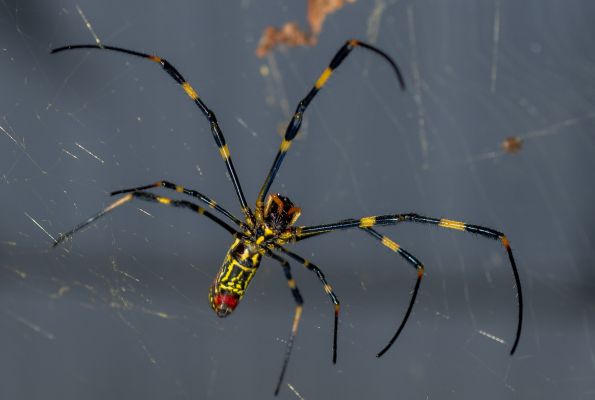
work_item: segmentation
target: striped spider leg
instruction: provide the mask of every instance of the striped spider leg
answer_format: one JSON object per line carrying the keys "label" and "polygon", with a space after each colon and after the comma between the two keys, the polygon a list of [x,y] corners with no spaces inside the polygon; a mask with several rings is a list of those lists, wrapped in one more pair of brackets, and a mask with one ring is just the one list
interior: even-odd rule
{"label": "striped spider leg", "polygon": [[516,284],[518,308],[518,318],[515,339],[510,351],[511,355],[515,353],[521,334],[523,315],[523,304],[522,291],[519,274],[508,238],[502,233],[486,227],[445,219],[440,219],[423,216],[413,213],[364,217],[357,219],[347,219],[334,223],[310,226],[301,226],[293,228],[294,241],[299,241],[334,231],[355,228],[360,228],[380,240],[383,245],[400,254],[418,269],[418,277],[407,312],[396,333],[391,339],[388,344],[377,356],[381,356],[390,348],[401,332],[409,316],[418,291],[421,279],[424,270],[422,265],[410,254],[406,252],[396,243],[372,229],[375,226],[385,226],[394,225],[404,222],[410,222],[435,225],[439,227],[472,233],[488,238],[500,241],[507,253]]}
{"label": "striped spider leg", "polygon": [[[404,327],[412,310],[421,282],[424,272],[424,266],[419,260],[396,243],[386,236],[382,235],[372,228],[361,228],[366,232],[376,239],[380,240],[382,244],[402,257],[416,269],[417,273],[417,279],[413,291],[412,297],[404,317],[396,333],[386,346],[377,354],[377,357],[382,356],[392,345]],[[332,354],[333,363],[336,363],[337,356],[338,319],[340,308],[340,303],[330,284],[326,280],[325,276],[321,270],[310,261],[282,247],[278,247],[278,249],[302,264],[309,270],[314,271],[323,285],[323,289],[329,296],[334,306],[334,324]],[[302,240],[306,238],[310,238],[327,232],[322,231],[314,233],[308,236],[295,236],[295,240]]]}
{"label": "striped spider leg", "polygon": [[356,47],[360,47],[364,48],[380,56],[391,65],[398,79],[401,89],[405,90],[405,84],[401,73],[396,63],[383,51],[373,46],[360,41],[352,39],[347,41],[334,56],[329,65],[322,73],[306,96],[299,102],[295,112],[286,129],[283,139],[269,172],[259,192],[256,203],[256,213],[262,212],[265,198],[288,151],[292,143],[298,132],[303,120],[303,115],[310,104],[320,90],[326,83],[334,71]]}
{"label": "striped spider leg", "polygon": [[221,156],[224,161],[231,180],[239,200],[242,211],[244,214],[248,224],[252,224],[254,220],[252,212],[244,196],[239,179],[234,167],[224,136],[214,112],[207,107],[196,91],[179,72],[176,68],[165,59],[161,57],[140,52],[112,46],[93,44],[84,44],[80,45],[69,45],[53,49],[51,52],[53,54],[68,50],[83,49],[110,50],[146,59],[157,63],[178,83],[207,119],[210,125],[212,134]]}
{"label": "striped spider leg", "polygon": [[175,200],[167,197],[159,196],[149,192],[139,191],[133,191],[113,202],[98,213],[92,216],[83,222],[78,224],[66,233],[61,233],[58,238],[53,244],[54,248],[72,236],[90,225],[100,218],[111,212],[117,208],[134,199],[161,204],[173,207],[186,208],[206,217],[214,222],[233,235],[239,235],[238,231],[215,215],[203,208],[191,202],[183,200]]}

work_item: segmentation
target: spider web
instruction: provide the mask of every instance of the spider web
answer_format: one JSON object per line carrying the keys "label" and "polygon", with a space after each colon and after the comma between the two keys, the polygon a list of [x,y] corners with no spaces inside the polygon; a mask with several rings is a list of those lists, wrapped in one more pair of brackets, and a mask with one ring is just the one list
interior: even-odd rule
{"label": "spider web", "polygon": [[[165,179],[203,192],[239,216],[237,201],[205,120],[175,83],[154,64],[115,53],[79,50],[49,56],[51,48],[73,43],[104,43],[158,54],[173,63],[217,114],[248,200],[252,203],[281,141],[281,132],[295,106],[346,38],[357,37],[375,44],[396,58],[405,76],[408,91],[402,93],[389,67],[368,52],[357,51],[338,69],[306,114],[306,121],[273,187],[304,209],[300,222],[309,225],[368,215],[411,212],[480,224],[505,232],[513,245],[524,289],[525,319],[517,354],[509,356],[517,315],[512,273],[498,242],[423,226],[400,226],[382,230],[426,264],[426,275],[409,324],[392,349],[380,360],[374,357],[395,330],[405,310],[415,278],[412,269],[360,231],[337,233],[291,247],[321,267],[342,302],[338,364],[331,364],[332,306],[314,276],[296,264],[292,269],[306,302],[302,323],[280,398],[495,398],[595,398],[594,230],[592,173],[595,159],[594,6],[588,1],[526,3],[498,0],[483,3],[379,0],[350,4],[328,18],[316,48],[279,49],[260,60],[253,54],[263,28],[305,18],[302,2],[248,1],[232,3],[131,1],[119,2],[1,0],[0,5],[0,57],[2,88],[0,99],[0,185],[2,208],[0,235],[0,336],[2,347],[0,394],[2,398],[270,398],[277,379],[294,306],[279,266],[266,260],[236,314],[222,321],[208,306],[207,291],[231,241],[227,233],[188,212],[137,202],[118,209],[59,248],[50,249],[54,238],[110,203],[109,192]],[[510,155],[501,145],[509,136],[522,140],[522,151]]]}

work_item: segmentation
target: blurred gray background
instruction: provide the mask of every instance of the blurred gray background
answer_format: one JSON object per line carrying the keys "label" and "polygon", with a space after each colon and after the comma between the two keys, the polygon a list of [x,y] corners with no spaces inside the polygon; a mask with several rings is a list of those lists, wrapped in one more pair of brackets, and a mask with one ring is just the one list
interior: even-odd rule
{"label": "blurred gray background", "polygon": [[[410,322],[393,348],[381,359],[374,357],[394,332],[406,308],[416,274],[406,263],[360,231],[344,232],[303,242],[291,248],[322,267],[342,302],[338,363],[331,364],[332,307],[314,275],[294,263],[294,273],[306,302],[302,322],[280,399],[360,398],[455,399],[595,398],[594,228],[595,105],[595,3],[587,0],[492,1],[359,0],[328,17],[317,47],[280,49],[260,60],[254,53],[263,28],[294,20],[306,27],[305,1],[23,1],[0,1],[0,399],[78,399],[133,398],[158,399],[272,398],[295,306],[279,265],[266,259],[239,309],[227,319],[218,319],[208,306],[207,290],[232,240],[224,231],[187,211],[143,203],[127,204],[57,249],[51,249],[52,239],[107,205],[110,191],[166,179],[201,191],[239,215],[238,203],[204,118],[174,82],[156,64],[112,52],[80,51],[49,55],[52,48],[68,44],[95,42],[79,11],[84,14],[103,43],[158,54],[175,64],[218,116],[247,197],[252,204],[280,143],[280,128],[346,38],[360,38],[374,43],[396,59],[405,75],[408,91],[400,93],[394,74],[381,59],[357,49],[337,71],[306,114],[306,122],[273,187],[304,208],[300,223],[308,225],[383,213],[412,212],[481,224],[507,233],[515,251],[525,294],[525,323],[517,354],[509,356],[517,319],[514,282],[504,251],[498,242],[426,226],[405,225],[381,230],[426,263],[426,275]],[[521,153],[505,154],[500,145],[510,135],[524,139]]]}

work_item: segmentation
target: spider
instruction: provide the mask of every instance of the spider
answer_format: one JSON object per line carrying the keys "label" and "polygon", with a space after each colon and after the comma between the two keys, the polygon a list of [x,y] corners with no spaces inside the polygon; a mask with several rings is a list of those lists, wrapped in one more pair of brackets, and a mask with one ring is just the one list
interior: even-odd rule
{"label": "spider", "polygon": [[[267,194],[285,157],[301,125],[306,109],[334,72],[354,49],[363,48],[384,59],[394,70],[401,89],[405,89],[404,79],[396,63],[382,50],[358,40],[348,40],[337,52],[307,94],[299,103],[288,125],[274,161],[258,195],[254,210],[249,207],[244,195],[225,140],[215,114],[207,106],[198,94],[172,64],[160,57],[113,46],[89,44],[65,46],[53,49],[51,53],[77,49],[93,49],[114,51],[146,59],[157,63],[176,81],[204,115],[209,123],[213,137],[229,174],[240,204],[244,220],[237,218],[214,200],[199,192],[164,180],[137,187],[114,191],[111,195],[124,195],[69,231],[60,235],[54,243],[54,247],[108,213],[132,200],[139,200],[188,209],[209,219],[231,234],[234,239],[209,290],[209,303],[219,317],[226,317],[235,310],[258,269],[263,256],[270,257],[281,265],[295,302],[293,320],[275,393],[278,394],[287,368],[303,309],[303,300],[292,274],[288,258],[293,259],[315,274],[334,306],[334,326],[332,342],[332,362],[337,363],[337,338],[340,303],[321,269],[310,261],[287,249],[285,245],[331,232],[355,228],[371,236],[387,248],[400,256],[417,271],[417,276],[408,307],[394,335],[376,356],[381,357],[393,345],[409,318],[416,299],[424,272],[424,265],[414,256],[388,237],[373,228],[407,222],[435,225],[442,228],[473,233],[490,239],[499,240],[506,250],[516,283],[518,307],[518,319],[515,338],[510,354],[515,353],[521,334],[523,307],[520,278],[508,239],[504,234],[489,228],[441,218],[434,218],[412,213],[370,216],[311,226],[295,226],[302,211],[288,198],[279,194]],[[212,212],[188,200],[177,200],[151,193],[146,190],[160,187],[190,196],[209,207]]]}

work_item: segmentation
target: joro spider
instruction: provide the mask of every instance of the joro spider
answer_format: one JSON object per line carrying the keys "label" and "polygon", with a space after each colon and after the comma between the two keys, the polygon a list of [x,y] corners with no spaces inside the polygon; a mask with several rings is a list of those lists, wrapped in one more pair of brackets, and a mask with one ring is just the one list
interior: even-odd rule
{"label": "joro spider", "polygon": [[[405,89],[404,81],[398,66],[384,51],[358,40],[349,40],[339,49],[306,96],[300,101],[292,118],[287,127],[281,144],[268,174],[259,192],[254,211],[248,206],[221,129],[214,114],[175,67],[166,60],[160,57],[117,47],[90,44],[65,46],[54,49],[51,53],[77,49],[90,49],[109,50],[143,58],[157,63],[178,83],[207,119],[220,154],[225,164],[241,206],[244,220],[240,220],[212,199],[197,191],[164,180],[147,185],[115,191],[110,195],[125,195],[66,233],[60,235],[54,244],[56,246],[77,232],[118,207],[134,199],[176,207],[187,208],[206,217],[230,233],[234,240],[209,291],[210,305],[219,317],[226,317],[234,311],[259,267],[262,257],[267,256],[280,263],[296,304],[290,333],[281,370],[275,390],[277,396],[285,374],[302,313],[303,299],[293,278],[287,257],[297,261],[309,270],[315,273],[334,306],[334,327],[332,343],[332,362],[337,363],[337,337],[340,303],[320,268],[308,260],[285,248],[284,245],[335,231],[356,228],[370,235],[390,250],[404,258],[418,273],[409,304],[402,320],[395,333],[384,348],[376,356],[381,357],[393,344],[403,329],[411,313],[424,272],[423,264],[398,244],[372,227],[394,225],[404,222],[429,224],[444,228],[473,233],[492,239],[499,240],[506,250],[516,283],[518,307],[518,319],[515,339],[510,354],[515,353],[521,334],[523,307],[520,278],[508,239],[504,234],[489,228],[441,218],[433,218],[412,213],[371,216],[312,226],[294,226],[302,211],[292,203],[290,199],[279,194],[267,194],[283,161],[302,123],[304,112],[334,71],[355,48],[360,47],[368,50],[381,57],[390,64],[398,79],[401,89]],[[215,214],[190,201],[173,199],[156,195],[145,190],[160,187],[171,190],[193,197],[232,222],[233,226]]]}

